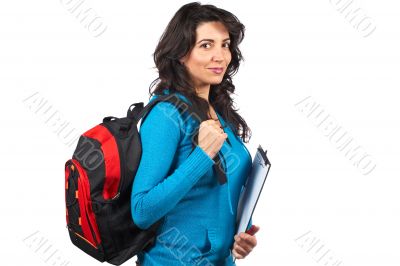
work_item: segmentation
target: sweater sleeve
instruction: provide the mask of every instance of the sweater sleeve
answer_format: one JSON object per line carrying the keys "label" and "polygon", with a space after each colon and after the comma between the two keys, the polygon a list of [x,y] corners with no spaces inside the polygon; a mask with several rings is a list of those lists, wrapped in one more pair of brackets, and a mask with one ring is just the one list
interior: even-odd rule
{"label": "sweater sleeve", "polygon": [[139,167],[134,180],[131,197],[131,209],[132,217],[136,225],[142,229],[147,229],[174,208],[177,204],[214,163],[214,162],[203,149],[197,146],[180,166],[170,172],[171,166],[179,145],[183,123],[178,110],[171,103],[165,102],[160,102],[150,111],[140,127],[140,132],[142,147],[142,155]]}

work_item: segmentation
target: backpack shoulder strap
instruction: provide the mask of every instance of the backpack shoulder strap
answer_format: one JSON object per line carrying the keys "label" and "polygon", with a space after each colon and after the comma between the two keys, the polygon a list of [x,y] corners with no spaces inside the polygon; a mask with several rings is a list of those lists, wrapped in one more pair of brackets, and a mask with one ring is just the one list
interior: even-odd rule
{"label": "backpack shoulder strap", "polygon": [[[176,94],[172,93],[167,95],[161,95],[156,98],[143,107],[143,103],[132,104],[135,105],[134,110],[128,110],[128,117],[135,117],[136,123],[140,120],[145,118],[146,116],[155,105],[160,102],[169,102],[173,104],[179,111],[181,115],[186,112],[200,123],[208,119],[196,106],[187,103],[183,100]],[[222,155],[220,151],[217,156],[213,159],[215,163],[213,167],[216,172],[217,172],[218,180],[221,185],[227,183],[227,178],[221,161]],[[194,141],[192,144],[192,152],[198,143],[198,127],[195,132]]]}

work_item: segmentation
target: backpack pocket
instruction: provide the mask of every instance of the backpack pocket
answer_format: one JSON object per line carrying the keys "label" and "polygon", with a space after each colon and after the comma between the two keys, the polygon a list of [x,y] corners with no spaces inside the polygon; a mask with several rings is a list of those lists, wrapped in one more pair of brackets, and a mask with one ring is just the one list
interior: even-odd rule
{"label": "backpack pocket", "polygon": [[90,185],[85,171],[77,160],[73,159],[67,161],[65,165],[65,192],[66,214],[67,227],[70,235],[71,241],[86,252],[92,255],[94,253],[98,257],[102,257],[101,240],[97,225],[95,216],[92,209],[90,197]]}

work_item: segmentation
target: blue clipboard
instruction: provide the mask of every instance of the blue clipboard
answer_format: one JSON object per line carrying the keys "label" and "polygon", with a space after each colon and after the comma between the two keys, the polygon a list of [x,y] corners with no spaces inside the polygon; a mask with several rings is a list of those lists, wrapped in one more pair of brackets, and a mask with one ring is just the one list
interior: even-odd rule
{"label": "blue clipboard", "polygon": [[[259,145],[253,160],[251,172],[247,179],[243,189],[240,195],[237,212],[236,222],[237,226],[237,230],[236,234],[243,232],[245,232],[249,224],[255,209],[263,188],[271,166],[271,164],[267,156],[267,152]],[[234,263],[237,258],[234,258]]]}

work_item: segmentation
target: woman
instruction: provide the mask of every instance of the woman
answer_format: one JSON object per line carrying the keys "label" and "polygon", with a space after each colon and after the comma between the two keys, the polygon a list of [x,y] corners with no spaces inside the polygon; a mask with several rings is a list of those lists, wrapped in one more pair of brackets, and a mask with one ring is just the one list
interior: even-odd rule
{"label": "woman", "polygon": [[[235,89],[230,77],[237,72],[242,56],[238,47],[244,36],[244,27],[233,14],[212,5],[202,5],[198,3],[189,3],[180,8],[169,23],[154,53],[154,60],[160,75],[150,87],[151,101],[160,95],[174,93],[189,104],[197,106],[209,119],[201,123],[185,114],[181,115],[171,103],[159,102],[142,121],[140,131],[143,151],[140,165],[136,174],[131,196],[132,216],[136,224],[142,229],[146,229],[156,222],[162,219],[154,246],[138,255],[138,262],[140,266],[155,265],[234,265],[233,258],[241,259],[247,256],[256,245],[255,233],[260,228],[252,225],[251,232],[236,234],[236,211],[240,192],[251,169],[251,157],[243,142],[250,137],[250,130],[245,121],[235,110],[230,96]],[[213,165],[218,152],[222,153],[227,181],[224,185],[218,183]],[[198,144],[192,150],[192,136],[199,127]],[[151,89],[158,80],[155,90],[151,94]]]}

